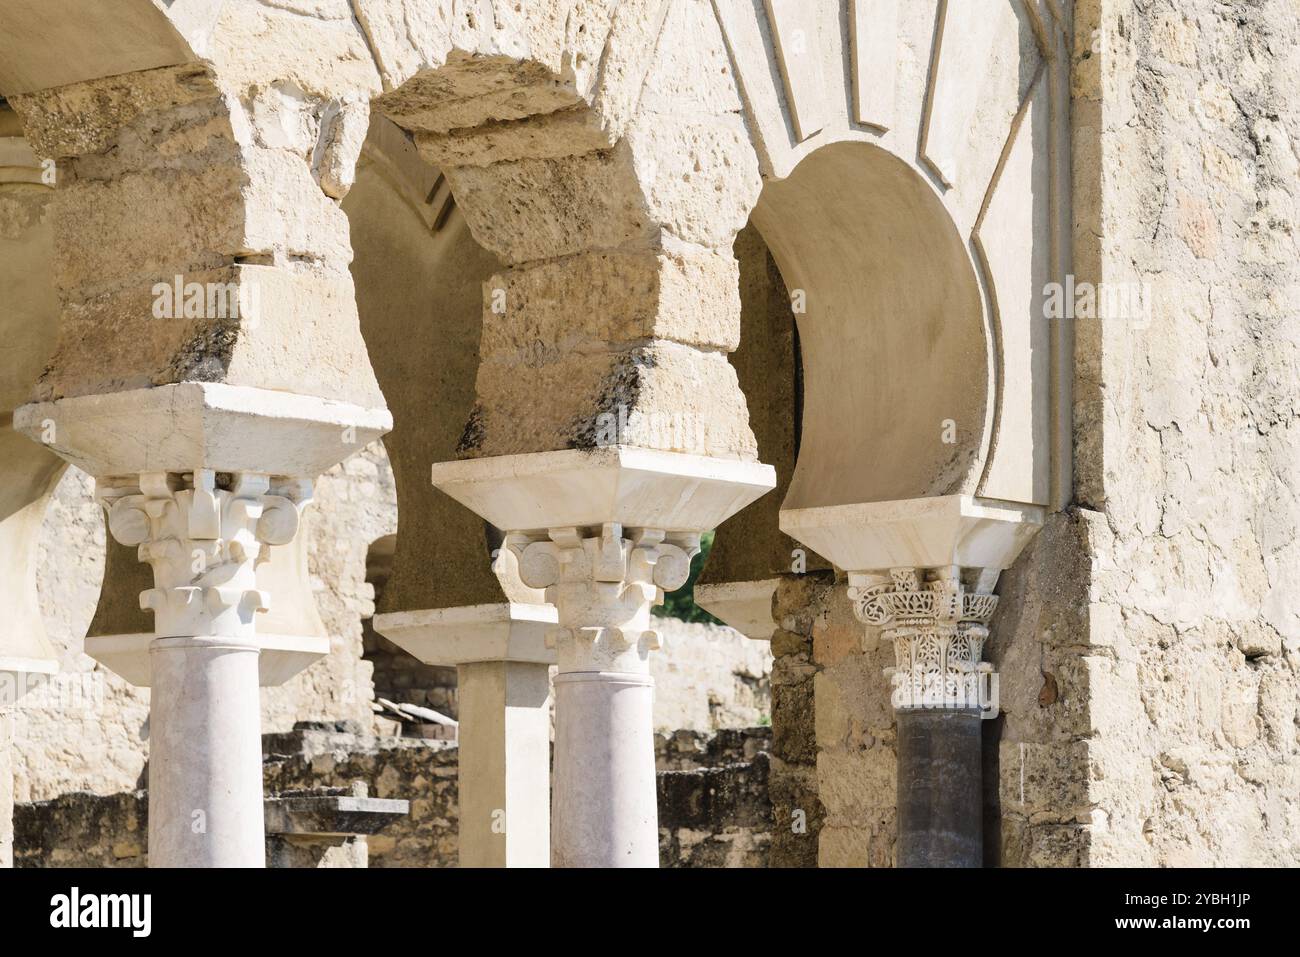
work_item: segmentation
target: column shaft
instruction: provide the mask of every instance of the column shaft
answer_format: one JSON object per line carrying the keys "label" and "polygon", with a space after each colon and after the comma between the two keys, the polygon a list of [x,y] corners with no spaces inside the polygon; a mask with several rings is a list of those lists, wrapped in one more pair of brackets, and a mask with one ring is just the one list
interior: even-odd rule
{"label": "column shaft", "polygon": [[981,867],[982,859],[981,715],[978,711],[954,710],[907,710],[897,711],[898,741],[898,769],[897,792],[898,834],[897,863],[898,867]]}
{"label": "column shaft", "polygon": [[459,709],[459,859],[461,867],[547,867],[550,854],[549,830],[550,724],[546,703],[549,696],[548,666],[538,662],[484,661],[458,665]]}
{"label": "column shaft", "polygon": [[572,672],[556,676],[556,751],[553,867],[658,867],[657,797],[653,739],[653,679],[647,675],[603,672]]}
{"label": "column shaft", "polygon": [[229,638],[167,638],[155,640],[151,646],[152,682],[150,713],[149,812],[149,862],[151,867],[265,867],[265,850],[259,696],[258,645]]}

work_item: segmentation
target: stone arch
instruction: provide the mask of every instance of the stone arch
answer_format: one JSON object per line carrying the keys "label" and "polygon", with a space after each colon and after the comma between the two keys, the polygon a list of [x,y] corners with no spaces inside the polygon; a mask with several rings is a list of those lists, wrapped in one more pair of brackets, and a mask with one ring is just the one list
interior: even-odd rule
{"label": "stone arch", "polygon": [[459,447],[461,457],[476,457],[620,444],[752,460],[755,449],[726,353],[735,346],[738,307],[731,241],[746,220],[758,188],[757,170],[717,22],[709,5],[695,0],[618,4],[430,5],[396,14],[397,4],[371,4],[361,16],[387,88],[373,106],[411,134],[422,155],[445,173],[476,240],[508,267],[493,278],[486,310],[476,404]]}
{"label": "stone arch", "polygon": [[[888,152],[868,144],[841,142],[811,153],[787,179],[769,183],[755,212],[755,224],[767,241],[796,302],[803,365],[804,411],[800,458],[786,498],[789,507],[812,507],[850,502],[888,501],[973,491],[988,426],[990,350],[975,267],[940,201],[920,176]],[[952,422],[952,442],[944,442],[945,422]]]}
{"label": "stone arch", "polygon": [[[847,6],[724,0],[717,5],[766,182],[753,219],[781,264],[788,286],[807,282],[808,314],[801,318],[805,387],[803,452],[785,509],[963,493],[1039,505],[1061,501],[1069,484],[1068,350],[1065,328],[1048,328],[1041,306],[1044,284],[1061,277],[1067,249],[1065,118],[1069,107],[1062,71],[1067,26],[1053,5],[1033,0],[1001,0],[991,5],[863,0]],[[918,309],[959,313],[943,322],[944,337],[928,345],[899,326],[875,356],[854,352],[855,302],[866,295],[865,308],[915,318]],[[897,388],[851,397],[852,377],[830,405],[819,396],[818,381],[844,382],[850,368],[859,380],[882,369],[898,373]],[[892,210],[903,240],[932,258],[935,243],[945,264],[928,276],[883,227]],[[892,309],[862,278],[896,283]],[[938,444],[945,421],[956,419],[958,442]],[[837,249],[817,245],[821,235],[854,237]]]}
{"label": "stone arch", "polygon": [[0,286],[4,291],[5,308],[0,313],[0,337],[5,343],[0,361],[0,599],[7,610],[7,626],[0,642],[0,711],[13,701],[7,700],[27,682],[23,674],[53,672],[58,659],[47,637],[36,592],[36,569],[39,533],[50,498],[66,466],[62,459],[13,430],[13,410],[21,404],[52,351],[58,318],[52,273],[52,230],[47,211],[52,189],[39,159],[24,138],[18,117],[0,100]]}

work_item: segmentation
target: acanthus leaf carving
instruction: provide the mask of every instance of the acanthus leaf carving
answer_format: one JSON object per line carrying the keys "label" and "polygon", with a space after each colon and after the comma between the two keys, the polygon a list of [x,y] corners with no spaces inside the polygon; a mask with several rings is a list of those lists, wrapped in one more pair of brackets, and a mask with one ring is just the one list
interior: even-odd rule
{"label": "acanthus leaf carving", "polygon": [[999,600],[991,591],[997,577],[979,569],[973,585],[963,580],[961,568],[938,569],[925,581],[917,568],[890,569],[889,579],[866,584],[856,574],[848,592],[857,617],[866,624],[883,629],[884,637],[893,642],[896,666],[887,672],[891,679],[894,706],[899,709],[938,708],[978,708],[989,718],[997,715],[995,699],[990,710],[989,695],[981,682],[997,687],[991,666],[981,660],[989,622]]}

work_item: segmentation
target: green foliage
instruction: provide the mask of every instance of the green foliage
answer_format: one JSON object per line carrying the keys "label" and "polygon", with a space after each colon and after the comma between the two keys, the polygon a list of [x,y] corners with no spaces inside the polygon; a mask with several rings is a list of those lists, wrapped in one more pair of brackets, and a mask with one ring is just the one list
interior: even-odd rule
{"label": "green foliage", "polygon": [[675,591],[666,595],[664,604],[654,609],[654,613],[662,617],[673,618],[689,622],[716,624],[723,623],[694,603],[694,587],[710,551],[714,540],[714,531],[707,531],[701,537],[701,549],[692,561],[690,574],[685,584]]}

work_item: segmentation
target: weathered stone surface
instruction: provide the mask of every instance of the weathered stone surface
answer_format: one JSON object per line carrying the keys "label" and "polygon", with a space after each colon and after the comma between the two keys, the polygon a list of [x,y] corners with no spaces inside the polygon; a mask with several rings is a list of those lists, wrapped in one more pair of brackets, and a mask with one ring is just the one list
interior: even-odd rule
{"label": "weathered stone surface", "polygon": [[[362,841],[333,841],[289,834],[275,812],[268,816],[268,853],[271,866],[298,867],[359,866],[382,867],[456,866],[457,820],[456,747],[446,742],[359,735],[346,727],[326,723],[263,737],[265,784],[271,806],[308,802],[409,804],[409,815],[401,815]],[[661,866],[690,867],[765,867],[771,820],[767,794],[767,729],[749,729],[712,735],[683,733],[660,736],[655,743],[662,769],[659,776]],[[17,813],[17,866],[129,867],[146,865],[147,799],[144,790],[107,795],[71,793],[50,801],[21,804]],[[332,812],[325,826],[374,827],[373,820],[340,822]],[[370,798],[348,798],[359,787],[367,789]]]}
{"label": "weathered stone surface", "polygon": [[[1086,716],[1088,808],[1082,838],[1062,846],[1061,863],[1145,865],[1295,865],[1294,732],[1277,724],[1296,697],[1297,461],[1295,382],[1300,337],[1284,302],[1298,283],[1295,222],[1300,64],[1292,53],[1271,57],[1260,50],[1296,50],[1296,20],[1285,2],[1242,5],[1226,20],[1210,3],[1158,4],[1076,2],[1074,96],[1076,254],[1080,279],[1148,287],[1149,321],[1079,321],[1075,414],[1077,495],[1098,514],[1085,541],[1091,572],[1086,601],[1086,670],[1062,690],[1061,703],[1084,696],[1065,726],[1077,734],[1079,712]],[[1045,838],[1025,843],[1027,857],[1046,858],[1056,844]]]}
{"label": "weathered stone surface", "polygon": [[658,790],[661,867],[767,867],[771,809],[767,793],[768,755],[761,752],[749,763],[699,769],[661,772],[658,776]]}
{"label": "weathered stone surface", "polygon": [[[656,339],[653,344],[620,351],[589,354],[556,352],[528,366],[530,378],[521,378],[520,366],[498,361],[484,361],[478,373],[478,401],[460,445],[460,453],[474,457],[514,454],[548,448],[591,448],[621,444],[720,457],[752,460],[755,454],[743,399],[736,385],[734,370],[722,355]],[[548,397],[544,405],[537,401],[538,395]]]}
{"label": "weathered stone surface", "polygon": [[491,277],[485,285],[484,335],[480,347],[485,360],[527,362],[549,355],[600,350],[608,343],[617,344],[657,338],[699,347],[731,351],[738,343],[740,303],[736,290],[737,265],[732,255],[711,252],[702,254],[594,253],[517,269]]}
{"label": "weathered stone surface", "polygon": [[780,578],[773,600],[773,616],[778,625],[771,638],[772,654],[773,745],[769,784],[773,809],[773,833],[770,865],[776,867],[818,867],[818,839],[825,820],[825,807],[820,798],[818,785],[815,681],[818,669],[813,659],[814,620],[828,591],[833,588],[833,575],[825,572],[803,576],[789,575]]}

